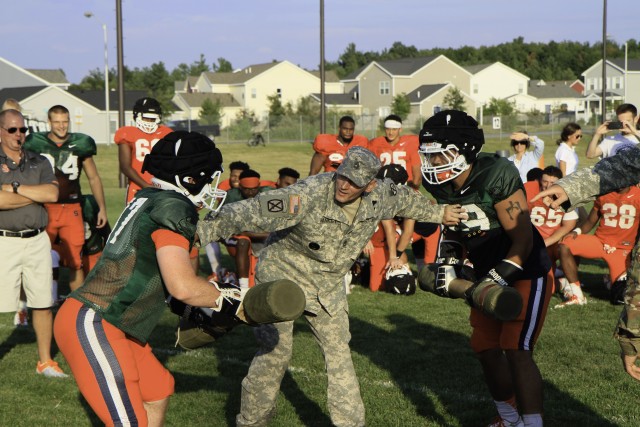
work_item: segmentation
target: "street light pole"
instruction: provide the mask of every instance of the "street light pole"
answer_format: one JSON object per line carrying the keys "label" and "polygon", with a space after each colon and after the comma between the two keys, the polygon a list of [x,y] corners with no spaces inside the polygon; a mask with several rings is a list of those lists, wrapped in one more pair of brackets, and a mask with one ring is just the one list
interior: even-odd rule
{"label": "street light pole", "polygon": [[606,37],[607,19],[607,0],[603,0],[603,13],[602,36],[602,92],[601,96],[602,100],[602,109],[601,107],[602,118],[601,122],[607,121],[606,114],[606,55],[607,35]]}
{"label": "street light pole", "polygon": [[[110,113],[109,90],[109,81],[108,58],[108,46],[107,29],[107,25],[103,23],[102,26],[104,38],[104,68],[105,102],[106,124],[106,144],[110,144],[111,139],[110,134]],[[84,17],[91,18],[95,16],[92,12],[84,12]]]}

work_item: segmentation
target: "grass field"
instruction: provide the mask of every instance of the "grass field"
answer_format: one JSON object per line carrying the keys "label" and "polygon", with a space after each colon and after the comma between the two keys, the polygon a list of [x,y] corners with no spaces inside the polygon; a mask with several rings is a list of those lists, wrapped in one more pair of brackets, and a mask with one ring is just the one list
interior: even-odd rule
{"label": "grass field", "polygon": [[[468,308],[460,301],[442,299],[420,291],[409,298],[368,291],[358,287],[349,297],[352,339],[351,347],[370,426],[482,426],[494,416],[494,408],[483,381],[479,365],[469,347]],[[640,385],[624,374],[612,332],[620,307],[610,305],[602,283],[603,263],[585,261],[581,269],[589,305],[549,311],[535,354],[544,379],[546,426],[640,426]],[[234,425],[234,418],[239,408],[240,384],[256,349],[250,327],[240,326],[213,346],[185,353],[173,347],[175,318],[167,311],[151,339],[155,354],[176,377],[176,394],[172,397],[167,419],[168,426]],[[80,396],[72,379],[61,380],[41,378],[35,374],[36,348],[32,328],[16,329],[12,326],[13,313],[0,315],[0,426],[84,426],[100,424]],[[324,364],[321,355],[306,324],[300,320],[296,327],[293,359],[283,382],[273,426],[330,426],[326,403]],[[280,143],[252,148],[238,144],[220,144],[226,165],[233,160],[246,160],[267,179],[274,179],[279,168],[285,166],[295,167],[306,177],[312,151],[309,143]],[[113,225],[123,205],[124,190],[118,187],[117,148],[100,146],[96,159],[106,190],[110,220]],[[488,141],[486,152],[507,147],[506,136],[502,142]],[[556,145],[547,142],[546,163],[551,165]],[[68,373],[68,367],[59,352],[55,357]],[[207,257],[202,256],[203,275],[208,271]],[[551,307],[560,301],[554,296]],[[581,166],[589,164],[581,157]]]}

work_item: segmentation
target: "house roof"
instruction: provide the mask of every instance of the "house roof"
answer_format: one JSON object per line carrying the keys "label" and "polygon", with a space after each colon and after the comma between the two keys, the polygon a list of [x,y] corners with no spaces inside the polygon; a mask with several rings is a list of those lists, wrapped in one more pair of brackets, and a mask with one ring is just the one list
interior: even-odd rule
{"label": "house roof", "polygon": [[464,66],[463,68],[472,74],[475,74],[489,67],[495,63],[483,63],[485,64],[480,64]]}
{"label": "house roof", "polygon": [[[70,90],[69,93],[78,98],[91,105],[95,108],[102,111],[106,110],[105,99],[105,92],[101,90],[92,90],[86,91],[74,90]],[[124,110],[131,111],[134,104],[138,99],[148,96],[147,92],[142,90],[131,90],[129,91],[125,91],[124,96]],[[118,91],[110,91],[109,96],[109,106],[110,110],[117,110],[119,107]]]}
{"label": "house roof", "polygon": [[[325,70],[325,82],[333,83],[337,83],[341,81],[340,80],[335,70]],[[309,71],[310,73],[319,79],[320,79],[320,72],[319,70],[315,70],[313,71]]]}
{"label": "house roof", "polygon": [[25,69],[29,72],[52,84],[70,84],[66,77],[65,72],[61,69]]}
{"label": "house roof", "polygon": [[219,101],[223,107],[239,107],[240,105],[231,94],[209,93],[181,93],[180,96],[189,107],[201,107],[203,102],[207,99],[209,99],[214,102]]}
{"label": "house roof", "polygon": [[278,62],[274,62],[262,64],[258,64],[250,65],[242,69],[231,72],[205,72],[203,73],[211,84],[238,84],[243,83],[268,70],[281,63],[282,61]]}
{"label": "house roof", "polygon": [[528,94],[538,99],[547,98],[580,98],[583,96],[575,90],[571,88],[571,84],[575,81],[550,81],[544,82],[540,80],[530,80],[528,88]]}
{"label": "house roof", "polygon": [[355,79],[368,67],[372,64],[376,64],[391,74],[397,76],[407,76],[414,73],[437,58],[437,56],[428,56],[430,57],[411,58],[383,61],[373,61],[346,76],[343,80],[351,80]]}
{"label": "house roof", "polygon": [[[325,94],[325,105],[351,105],[355,106],[359,105],[359,100],[353,93],[337,94]],[[309,95],[318,102],[320,102],[320,93],[314,93]]]}
{"label": "house roof", "polygon": [[46,88],[48,86],[33,86],[29,87],[25,87],[7,88],[0,89],[0,100],[3,101],[7,99],[12,98],[20,102],[38,92]]}
{"label": "house roof", "polygon": [[419,87],[407,94],[408,99],[412,103],[421,102],[426,99],[430,97],[437,92],[441,90],[450,84],[446,83],[444,84],[431,84],[423,85]]}
{"label": "house roof", "polygon": [[[629,58],[627,62],[627,70],[630,71],[640,71],[640,59],[633,59]],[[625,66],[625,59],[623,58],[608,58],[607,61],[610,62],[614,64],[623,70],[624,70]]]}

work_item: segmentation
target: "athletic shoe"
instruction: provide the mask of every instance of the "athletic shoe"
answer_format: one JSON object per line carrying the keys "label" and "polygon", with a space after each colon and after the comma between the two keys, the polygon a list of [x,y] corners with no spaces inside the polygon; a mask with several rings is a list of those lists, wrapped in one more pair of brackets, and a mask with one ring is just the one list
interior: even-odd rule
{"label": "athletic shoe", "polygon": [[561,308],[571,305],[584,305],[588,302],[587,301],[585,297],[580,298],[576,295],[572,295],[568,296],[567,300],[562,303],[558,304],[554,306],[554,309]]}
{"label": "athletic shoe", "polygon": [[509,422],[504,420],[499,416],[498,416],[486,427],[524,427],[524,423],[520,417],[519,416],[518,421],[514,422]]}
{"label": "athletic shoe", "polygon": [[19,310],[15,313],[14,320],[14,324],[15,326],[24,327],[28,326],[28,312],[26,308],[22,308],[24,309]]}
{"label": "athletic shoe", "polygon": [[50,378],[65,378],[69,376],[64,373],[58,365],[54,360],[50,360],[44,364],[38,361],[36,370],[37,374],[40,374]]}

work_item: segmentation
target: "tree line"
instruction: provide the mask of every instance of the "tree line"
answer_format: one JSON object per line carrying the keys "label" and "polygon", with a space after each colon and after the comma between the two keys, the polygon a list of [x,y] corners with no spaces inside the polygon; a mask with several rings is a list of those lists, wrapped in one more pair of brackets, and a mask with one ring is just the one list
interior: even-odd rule
{"label": "tree line", "polygon": [[[554,80],[573,80],[578,78],[582,72],[602,58],[602,43],[567,41],[543,43],[535,42],[526,42],[522,36],[511,41],[491,46],[448,48],[419,49],[412,45],[407,46],[400,42],[394,42],[390,48],[385,48],[381,52],[369,51],[359,51],[354,43],[350,43],[336,61],[327,61],[326,70],[334,70],[341,79],[373,61],[380,61],[409,58],[443,55],[462,66],[489,63],[499,61],[533,79]],[[203,72],[228,72],[233,71],[232,63],[222,57],[211,63],[207,62],[205,55],[201,53],[200,58],[190,64],[182,63],[169,72],[163,61],[154,63],[147,67],[135,68],[124,67],[124,83],[127,90],[144,90],[151,96],[159,100],[166,112],[174,110],[171,101],[174,94],[174,82],[186,80],[190,76],[198,76]],[[71,85],[71,89],[80,90],[104,90],[104,73],[98,68],[89,72],[80,83]],[[625,44],[609,41],[607,45],[607,58],[624,58]],[[640,58],[640,42],[630,38],[627,42],[628,58]],[[272,105],[276,116],[282,116],[291,111],[291,106]],[[110,88],[117,88],[117,78],[116,69],[111,69],[110,74]],[[309,105],[302,104],[299,110],[309,112]],[[208,111],[220,106],[206,105]]]}

